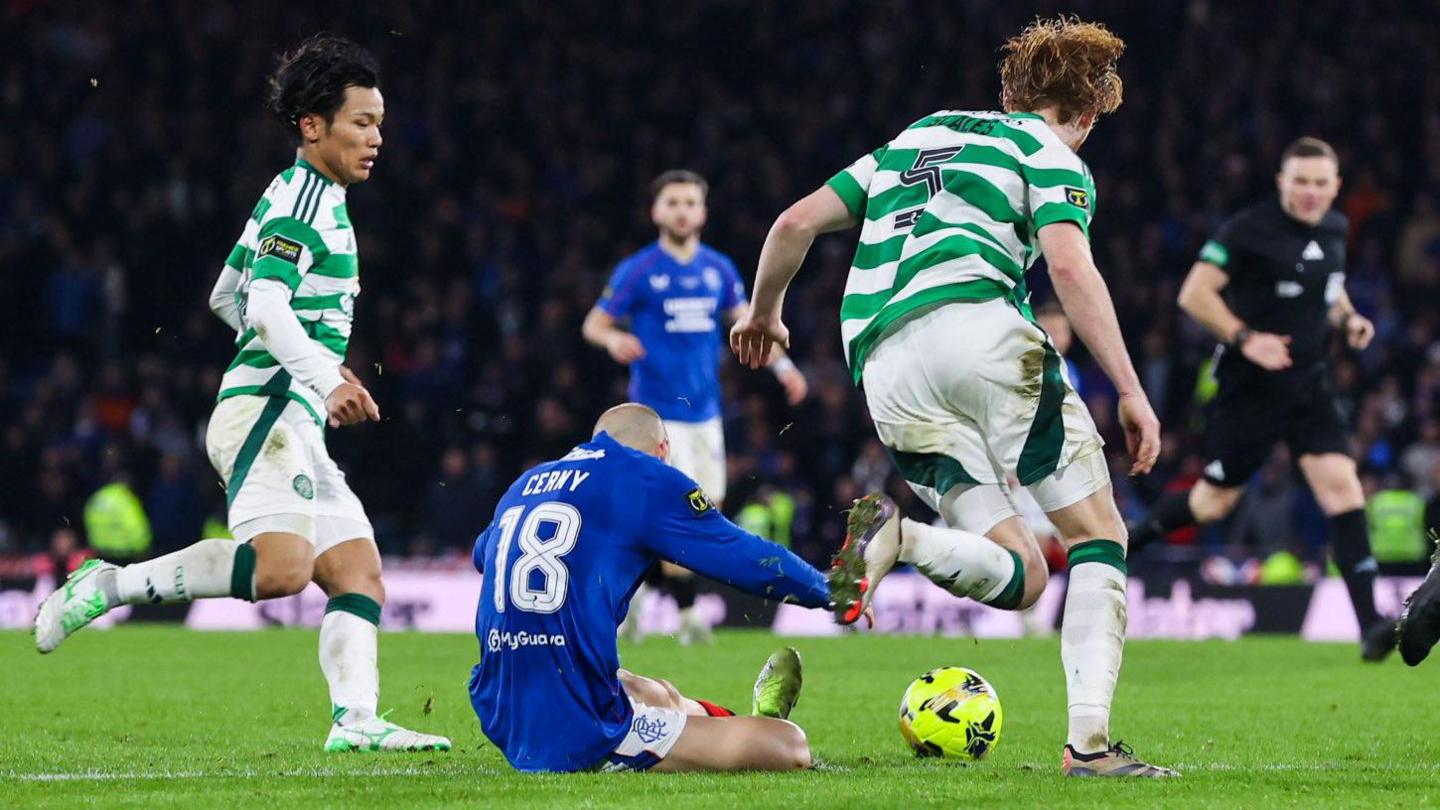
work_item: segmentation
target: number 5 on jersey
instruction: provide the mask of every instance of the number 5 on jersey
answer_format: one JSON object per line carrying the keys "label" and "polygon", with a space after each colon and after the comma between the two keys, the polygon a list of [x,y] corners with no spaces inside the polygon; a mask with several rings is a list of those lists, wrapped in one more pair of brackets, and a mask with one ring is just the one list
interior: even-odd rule
{"label": "number 5 on jersey", "polygon": [[[564,604],[567,594],[569,572],[561,558],[575,548],[582,523],[580,512],[570,504],[552,501],[536,505],[528,516],[524,516],[525,506],[516,506],[504,511],[498,522],[501,534],[496,553],[493,593],[496,613],[503,613],[506,609],[507,590],[511,605],[523,611],[537,613],[554,613]],[[507,559],[518,532],[520,555],[510,570],[507,587]],[[539,587],[531,587],[537,572],[544,581]],[[546,537],[541,537],[542,527],[550,529]]]}

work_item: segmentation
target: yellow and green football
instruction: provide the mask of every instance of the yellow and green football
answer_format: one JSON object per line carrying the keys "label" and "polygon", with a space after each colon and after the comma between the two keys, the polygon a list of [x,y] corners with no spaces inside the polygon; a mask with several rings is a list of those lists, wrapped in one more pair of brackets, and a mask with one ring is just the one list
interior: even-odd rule
{"label": "yellow and green football", "polygon": [[910,684],[901,701],[899,722],[901,734],[917,756],[978,760],[986,756],[998,743],[1003,717],[1000,703],[994,688],[976,672],[962,667],[939,667],[926,672]]}

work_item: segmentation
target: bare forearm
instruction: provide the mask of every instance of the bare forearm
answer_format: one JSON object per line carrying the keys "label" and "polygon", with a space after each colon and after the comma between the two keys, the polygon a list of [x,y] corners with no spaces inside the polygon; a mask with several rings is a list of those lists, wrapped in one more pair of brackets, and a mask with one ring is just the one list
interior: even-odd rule
{"label": "bare forearm", "polygon": [[1342,328],[1347,320],[1351,315],[1356,314],[1356,310],[1347,293],[1342,289],[1336,301],[1330,308],[1327,314],[1328,321],[1334,328]]}
{"label": "bare forearm", "polygon": [[1187,283],[1182,289],[1178,302],[1182,310],[1204,327],[1222,343],[1228,343],[1233,340],[1237,332],[1245,326],[1244,322],[1232,312],[1219,291],[1205,286],[1194,285]]}
{"label": "bare forearm", "polygon": [[596,347],[603,348],[607,347],[607,342],[613,334],[623,331],[604,313],[597,309],[592,311],[586,318],[582,326],[582,335],[587,342]]}
{"label": "bare forearm", "polygon": [[762,312],[778,312],[783,302],[784,293],[797,273],[816,236],[815,230],[790,223],[782,216],[771,228],[761,251],[752,301],[753,308]]}
{"label": "bare forearm", "polygon": [[1113,303],[1103,278],[1095,267],[1088,265],[1051,268],[1051,276],[1057,296],[1075,331],[1120,394],[1127,395],[1142,393],[1140,384],[1122,337]]}

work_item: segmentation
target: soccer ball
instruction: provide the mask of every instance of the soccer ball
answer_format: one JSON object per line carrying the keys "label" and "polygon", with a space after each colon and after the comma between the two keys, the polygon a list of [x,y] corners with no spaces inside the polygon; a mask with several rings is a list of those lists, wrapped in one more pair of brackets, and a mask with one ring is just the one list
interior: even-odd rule
{"label": "soccer ball", "polygon": [[938,667],[913,680],[901,700],[899,722],[901,733],[916,755],[922,757],[943,757],[970,760],[980,760],[997,744],[1003,721],[1001,705],[993,687],[975,671],[959,667]]}

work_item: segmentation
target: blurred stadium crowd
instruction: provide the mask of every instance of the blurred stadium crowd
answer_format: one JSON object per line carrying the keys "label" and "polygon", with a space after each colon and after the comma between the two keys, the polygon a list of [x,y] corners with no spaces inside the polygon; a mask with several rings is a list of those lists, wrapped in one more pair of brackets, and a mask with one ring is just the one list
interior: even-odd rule
{"label": "blurred stadium crowd", "polygon": [[[582,342],[579,327],[615,261],[652,239],[645,184],[664,168],[693,167],[712,181],[706,242],[732,255],[748,279],[769,223],[785,205],[934,108],[996,106],[995,48],[1036,11],[1001,2],[588,2],[555,14],[547,4],[351,4],[331,8],[273,1],[74,4],[14,1],[0,6],[0,552],[40,551],[65,527],[128,526],[143,515],[156,553],[191,543],[223,509],[224,496],[203,452],[203,428],[235,337],[206,308],[206,295],[255,198],[292,157],[281,129],[262,113],[263,79],[278,52],[317,30],[334,30],[372,47],[385,69],[386,141],[371,182],[350,192],[364,281],[349,363],[373,389],[386,421],[337,433],[332,443],[389,554],[463,556],[514,473],[584,438],[596,414],[624,397],[625,370]],[[1084,151],[1099,188],[1094,244],[1139,368],[1168,432],[1160,471],[1139,482],[1115,475],[1126,510],[1199,475],[1204,368],[1215,342],[1177,312],[1174,296],[1201,243],[1225,213],[1269,193],[1279,149],[1298,134],[1320,135],[1338,147],[1345,179],[1340,205],[1351,221],[1349,292],[1380,333],[1366,354],[1337,354],[1336,378],[1356,429],[1355,450],[1373,490],[1402,494],[1390,506],[1416,528],[1440,480],[1440,122],[1440,20],[1425,3],[1320,1],[1238,6],[1221,2],[1073,2],[1066,9],[1108,22],[1127,40],[1125,106],[1101,123]],[[855,236],[841,234],[818,243],[786,308],[797,360],[812,382],[809,400],[790,410],[773,378],[725,363],[731,514],[821,561],[844,532],[839,510],[863,490],[898,485],[842,364],[837,311]],[[1279,454],[1229,526],[1174,542],[1265,551],[1292,546],[1313,559],[1326,526]],[[1078,345],[1072,351],[1085,395],[1118,463],[1112,391]],[[1035,272],[1036,303],[1049,293]]]}

